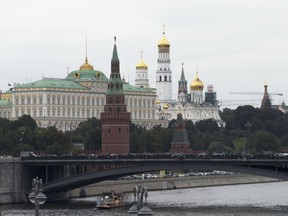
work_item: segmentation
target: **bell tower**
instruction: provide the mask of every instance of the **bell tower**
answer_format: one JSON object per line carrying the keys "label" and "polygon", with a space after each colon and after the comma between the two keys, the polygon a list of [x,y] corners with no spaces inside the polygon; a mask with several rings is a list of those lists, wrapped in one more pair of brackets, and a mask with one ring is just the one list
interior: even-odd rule
{"label": "bell tower", "polygon": [[120,74],[120,63],[118,57],[116,42],[116,37],[114,37],[114,46],[111,63],[111,72],[106,95],[106,103],[104,106],[104,110],[101,114],[100,121],[101,119],[102,139],[102,154],[128,154],[130,150],[129,145],[129,126],[131,118],[129,112],[127,112],[127,107],[125,103],[125,97],[123,89],[123,85],[122,80]]}
{"label": "bell tower", "polygon": [[168,101],[167,102],[172,100],[172,72],[170,69],[170,44],[168,40],[166,38],[164,28],[163,30],[163,35],[161,40],[159,41],[158,46],[158,68],[156,72],[156,85],[158,100],[162,102]]}

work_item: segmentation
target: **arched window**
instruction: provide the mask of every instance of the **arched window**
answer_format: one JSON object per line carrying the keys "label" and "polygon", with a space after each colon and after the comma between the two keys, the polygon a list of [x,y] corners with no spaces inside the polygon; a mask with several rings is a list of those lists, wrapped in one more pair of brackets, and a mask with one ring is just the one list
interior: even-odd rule
{"label": "arched window", "polygon": [[167,76],[165,75],[164,77],[164,81],[167,81]]}
{"label": "arched window", "polygon": [[159,78],[160,83],[162,80],[161,75]]}

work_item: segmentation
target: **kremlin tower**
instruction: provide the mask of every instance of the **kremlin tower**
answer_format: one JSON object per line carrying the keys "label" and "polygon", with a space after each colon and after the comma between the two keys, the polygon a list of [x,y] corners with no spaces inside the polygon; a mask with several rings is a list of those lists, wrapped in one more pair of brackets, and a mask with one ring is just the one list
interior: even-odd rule
{"label": "kremlin tower", "polygon": [[114,39],[115,41],[111,63],[111,71],[110,78],[108,84],[108,88],[106,94],[106,103],[104,106],[104,110],[101,114],[100,121],[101,119],[102,139],[102,154],[111,154],[115,153],[120,154],[128,154],[130,150],[129,145],[129,126],[131,117],[129,112],[127,112],[127,108],[125,102],[125,97],[123,89],[123,83],[120,75],[120,71],[119,67],[120,65],[117,52],[116,41],[116,36]]}
{"label": "kremlin tower", "polygon": [[178,81],[178,101],[185,102],[187,101],[187,81],[185,79],[184,70],[184,66],[183,66],[184,64],[182,63],[182,69],[181,74],[180,81]]}
{"label": "kremlin tower", "polygon": [[190,145],[187,134],[185,121],[184,121],[181,113],[178,113],[177,116],[177,120],[176,120],[174,125],[175,127],[173,136],[171,144],[170,153],[181,153],[188,154],[192,152],[192,150],[190,147]]}
{"label": "kremlin tower", "polygon": [[263,98],[261,104],[261,108],[271,108],[271,102],[267,89],[268,87],[267,82],[265,82],[264,87],[264,93]]}
{"label": "kremlin tower", "polygon": [[158,68],[156,72],[156,86],[158,98],[159,101],[163,102],[168,101],[166,102],[172,101],[172,72],[170,69],[170,44],[168,40],[166,39],[165,35],[165,31],[163,31],[163,35],[161,40],[159,41],[158,46]]}

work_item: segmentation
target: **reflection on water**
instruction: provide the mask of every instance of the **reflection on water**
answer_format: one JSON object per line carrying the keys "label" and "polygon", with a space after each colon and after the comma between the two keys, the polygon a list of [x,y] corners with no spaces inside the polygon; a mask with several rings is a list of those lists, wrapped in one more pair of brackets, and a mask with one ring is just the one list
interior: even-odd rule
{"label": "reflection on water", "polygon": [[[199,216],[283,216],[288,214],[288,191],[285,190],[288,186],[288,182],[278,182],[276,183],[253,184],[243,185],[238,185],[196,188],[175,190],[159,191],[150,191],[148,199],[149,206],[156,216],[188,215]],[[72,199],[66,202],[46,203],[39,208],[42,216],[65,216],[67,215],[78,216],[86,215],[85,216],[95,215],[110,216],[119,216],[128,215],[128,209],[132,206],[133,197],[130,193],[127,202],[127,206],[111,210],[94,210],[96,197]],[[20,205],[8,205],[0,207],[3,216],[34,215],[33,204],[22,204]]]}

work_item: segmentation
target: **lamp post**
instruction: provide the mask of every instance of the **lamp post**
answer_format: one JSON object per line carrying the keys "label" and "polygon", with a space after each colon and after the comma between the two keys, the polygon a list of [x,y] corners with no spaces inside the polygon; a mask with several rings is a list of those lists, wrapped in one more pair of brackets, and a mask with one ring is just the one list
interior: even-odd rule
{"label": "lamp post", "polygon": [[23,151],[24,139],[24,134],[25,128],[24,127],[20,127],[21,135],[20,142],[21,140],[21,151]]}
{"label": "lamp post", "polygon": [[39,205],[41,205],[45,203],[46,199],[47,198],[45,194],[43,194],[42,183],[43,185],[42,179],[39,179],[38,176],[37,177],[32,179],[32,192],[30,193],[28,197],[31,203],[33,203],[35,207],[35,216],[39,216]]}
{"label": "lamp post", "polygon": [[246,124],[245,122],[245,127],[246,127],[248,131],[248,135],[246,145],[246,155],[249,154],[249,147],[250,133],[250,129],[252,125],[250,121],[249,120]]}

